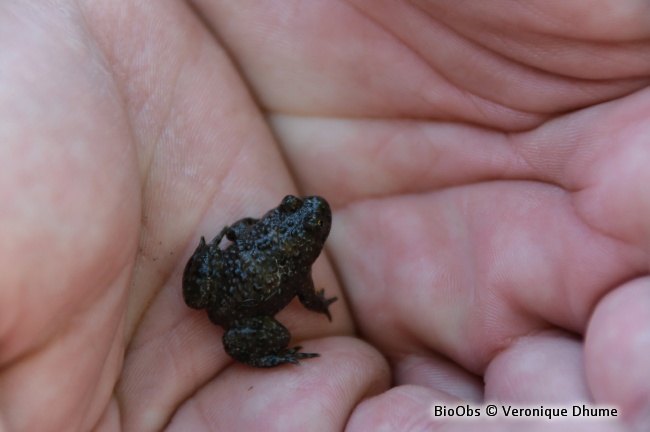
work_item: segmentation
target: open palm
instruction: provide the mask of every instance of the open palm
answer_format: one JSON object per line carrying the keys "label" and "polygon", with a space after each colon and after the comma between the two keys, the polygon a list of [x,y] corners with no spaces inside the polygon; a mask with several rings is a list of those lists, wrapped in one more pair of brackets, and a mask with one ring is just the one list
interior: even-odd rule
{"label": "open palm", "polygon": [[[0,137],[0,425],[7,430],[342,430],[420,430],[440,423],[459,430],[483,426],[430,415],[432,405],[481,404],[488,401],[518,405],[605,404],[620,409],[619,423],[585,424],[590,429],[650,425],[650,343],[650,258],[650,30],[643,2],[600,2],[598,8],[553,2],[333,1],[236,2],[199,0],[192,2],[3,2],[0,6]],[[182,302],[180,282],[183,268],[201,236],[212,237],[225,225],[246,216],[259,217],[288,193],[323,195],[332,205],[335,219],[326,250],[314,267],[314,283],[340,300],[331,306],[333,323],[294,302],[277,317],[308,352],[320,352],[322,357],[265,371],[235,363],[222,351],[221,330]]]}

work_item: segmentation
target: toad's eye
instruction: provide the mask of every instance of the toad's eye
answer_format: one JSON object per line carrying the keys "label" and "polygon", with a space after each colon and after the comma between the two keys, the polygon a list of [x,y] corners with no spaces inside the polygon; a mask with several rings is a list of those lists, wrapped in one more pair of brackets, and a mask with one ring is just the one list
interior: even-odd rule
{"label": "toad's eye", "polygon": [[298,198],[292,195],[287,195],[282,201],[280,206],[282,211],[290,214],[295,212],[302,206],[303,202]]}
{"label": "toad's eye", "polygon": [[322,227],[324,223],[322,219],[316,215],[314,214],[313,214],[307,217],[306,217],[303,223],[303,225],[306,230],[313,231],[317,231]]}

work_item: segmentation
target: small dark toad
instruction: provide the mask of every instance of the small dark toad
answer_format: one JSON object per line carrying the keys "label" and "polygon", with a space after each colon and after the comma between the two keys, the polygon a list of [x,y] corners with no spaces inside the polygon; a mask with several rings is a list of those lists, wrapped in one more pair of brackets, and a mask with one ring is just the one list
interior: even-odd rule
{"label": "small dark toad", "polygon": [[[245,218],[225,227],[208,245],[202,237],[197,248],[185,267],[183,278],[183,295],[187,306],[196,309],[206,309],[211,322],[224,328],[223,343],[226,353],[234,359],[250,366],[268,368],[286,363],[299,364],[299,360],[320,356],[316,353],[300,353],[301,346],[288,348],[291,337],[289,331],[273,317],[297,295],[301,303],[309,310],[322,313],[331,321],[329,306],[337,297],[325,298],[323,289],[316,291],[311,275],[311,268],[322,249],[331,227],[331,210],[326,200],[317,196],[298,198],[288,194],[277,208],[271,210],[259,219]],[[233,243],[224,249],[218,247],[224,236]]]}

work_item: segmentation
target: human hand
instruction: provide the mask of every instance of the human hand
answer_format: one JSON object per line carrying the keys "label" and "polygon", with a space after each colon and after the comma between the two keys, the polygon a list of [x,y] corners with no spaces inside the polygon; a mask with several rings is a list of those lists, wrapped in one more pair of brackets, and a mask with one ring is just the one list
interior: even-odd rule
{"label": "human hand", "polygon": [[[592,403],[618,406],[629,425],[647,426],[648,286],[648,107],[648,42],[643,10],[619,1],[611,10],[529,3],[516,10],[512,4],[352,2],[242,3],[215,2],[171,3],[156,6],[117,2],[60,6],[17,2],[0,6],[4,108],[0,210],[2,268],[0,335],[2,423],[8,430],[141,430],[255,429],[364,430],[380,425],[409,430],[445,423],[460,430],[486,425],[430,416],[431,406],[495,401],[517,405]],[[234,363],[222,351],[219,329],[182,303],[179,276],[200,235],[214,235],[223,225],[244,216],[258,216],[295,191],[326,196],[336,211],[327,254],[314,267],[315,283],[341,299],[332,306],[333,324],[294,303],[278,316],[307,351],[324,355],[295,366],[260,371]],[[363,339],[354,337],[353,318]]]}

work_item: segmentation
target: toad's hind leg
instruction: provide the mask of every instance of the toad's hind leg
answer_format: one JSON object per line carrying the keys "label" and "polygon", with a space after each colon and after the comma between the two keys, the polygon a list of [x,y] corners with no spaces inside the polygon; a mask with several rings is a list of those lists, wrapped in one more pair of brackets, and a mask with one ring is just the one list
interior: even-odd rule
{"label": "toad's hind leg", "polygon": [[297,352],[303,347],[298,346],[291,348],[287,348],[291,338],[289,331],[280,323],[272,317],[264,316],[263,317],[245,318],[237,320],[230,325],[223,337],[223,343],[226,353],[234,359],[245,364],[255,367],[266,368],[277,366],[286,363],[299,364],[299,360],[321,356],[316,353],[301,353]]}

